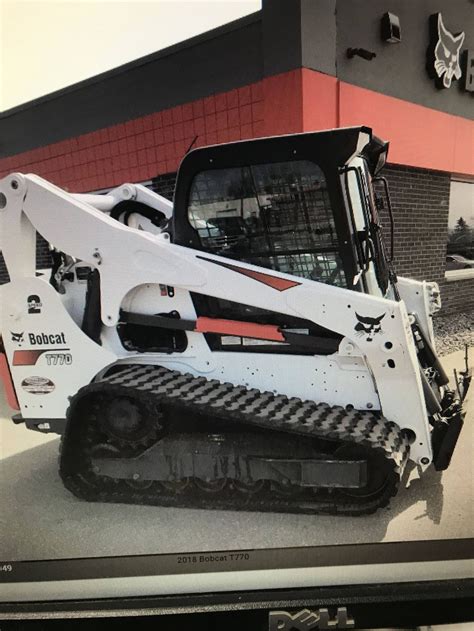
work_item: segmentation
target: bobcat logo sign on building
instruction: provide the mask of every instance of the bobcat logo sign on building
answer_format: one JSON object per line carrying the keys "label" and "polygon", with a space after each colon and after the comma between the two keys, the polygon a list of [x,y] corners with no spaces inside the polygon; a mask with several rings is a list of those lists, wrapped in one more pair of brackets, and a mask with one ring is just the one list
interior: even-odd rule
{"label": "bobcat logo sign on building", "polygon": [[453,79],[458,80],[462,78],[461,59],[461,49],[465,39],[465,32],[454,34],[449,31],[444,24],[441,12],[430,16],[431,43],[428,52],[427,69],[429,74],[435,79],[436,85],[440,88],[450,88],[452,84]]}

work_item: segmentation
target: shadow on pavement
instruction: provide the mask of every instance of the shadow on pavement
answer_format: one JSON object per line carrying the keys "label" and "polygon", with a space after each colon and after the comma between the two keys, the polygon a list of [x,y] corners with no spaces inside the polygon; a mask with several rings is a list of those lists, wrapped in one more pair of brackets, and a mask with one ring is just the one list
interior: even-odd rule
{"label": "shadow on pavement", "polygon": [[[425,472],[422,478],[418,477],[413,478],[409,481],[405,491],[401,490],[399,497],[405,500],[405,508],[416,503],[424,504],[424,512],[414,518],[416,520],[427,518],[434,524],[440,524],[443,512],[443,487],[442,480],[443,472],[437,471],[432,467]],[[409,462],[409,467],[407,467],[407,474],[418,470],[416,466]]]}

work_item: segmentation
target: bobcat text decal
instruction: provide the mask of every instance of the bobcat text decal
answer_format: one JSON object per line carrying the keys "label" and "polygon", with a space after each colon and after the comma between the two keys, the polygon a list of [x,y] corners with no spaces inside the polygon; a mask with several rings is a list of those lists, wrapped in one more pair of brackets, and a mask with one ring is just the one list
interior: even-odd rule
{"label": "bobcat text decal", "polygon": [[[66,344],[65,334],[64,332],[51,334],[42,332],[40,333],[27,333],[28,341],[31,346],[44,345],[51,345]],[[12,342],[17,342],[20,347],[24,340],[25,332],[18,333],[10,331]]]}
{"label": "bobcat text decal", "polygon": [[53,334],[40,333],[36,334],[34,333],[29,333],[28,336],[29,343],[32,345],[38,345],[47,344],[51,345],[60,344],[66,344],[66,341],[64,332]]}

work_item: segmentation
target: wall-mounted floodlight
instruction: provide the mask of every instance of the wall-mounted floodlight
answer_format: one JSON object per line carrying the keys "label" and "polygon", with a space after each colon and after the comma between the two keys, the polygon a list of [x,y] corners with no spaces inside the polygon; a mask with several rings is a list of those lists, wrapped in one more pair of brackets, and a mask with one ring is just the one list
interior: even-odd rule
{"label": "wall-mounted floodlight", "polygon": [[390,43],[399,43],[401,40],[401,30],[399,17],[393,13],[387,12],[382,16],[381,23],[381,36],[383,41]]}

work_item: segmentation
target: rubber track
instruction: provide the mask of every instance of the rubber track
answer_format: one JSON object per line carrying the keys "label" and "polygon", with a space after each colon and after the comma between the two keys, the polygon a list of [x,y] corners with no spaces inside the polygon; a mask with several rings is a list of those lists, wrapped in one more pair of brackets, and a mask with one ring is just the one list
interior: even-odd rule
{"label": "rubber track", "polygon": [[[130,365],[80,390],[71,400],[60,460],[60,472],[66,487],[78,496],[91,501],[178,506],[270,511],[360,515],[371,513],[389,503],[391,497],[395,495],[409,454],[409,441],[397,425],[383,418],[379,413],[353,410],[274,394],[192,375],[153,365]],[[87,419],[76,413],[78,406],[90,397],[114,398],[122,395],[135,396],[152,411],[163,404],[179,413],[187,410],[222,422],[224,431],[230,421],[288,433],[338,441],[342,444],[355,444],[363,446],[384,459],[387,466],[387,481],[381,492],[368,498],[349,496],[336,489],[331,494],[314,492],[310,498],[284,498],[269,494],[264,497],[233,495],[228,490],[220,494],[199,493],[196,487],[181,493],[168,492],[162,488],[134,490],[123,481],[108,481],[102,486],[99,475],[92,483],[71,466],[71,456],[82,462],[90,456],[86,453],[78,454],[77,440],[79,424],[98,421],[95,417]],[[95,444],[93,438],[82,450],[87,451]]]}

